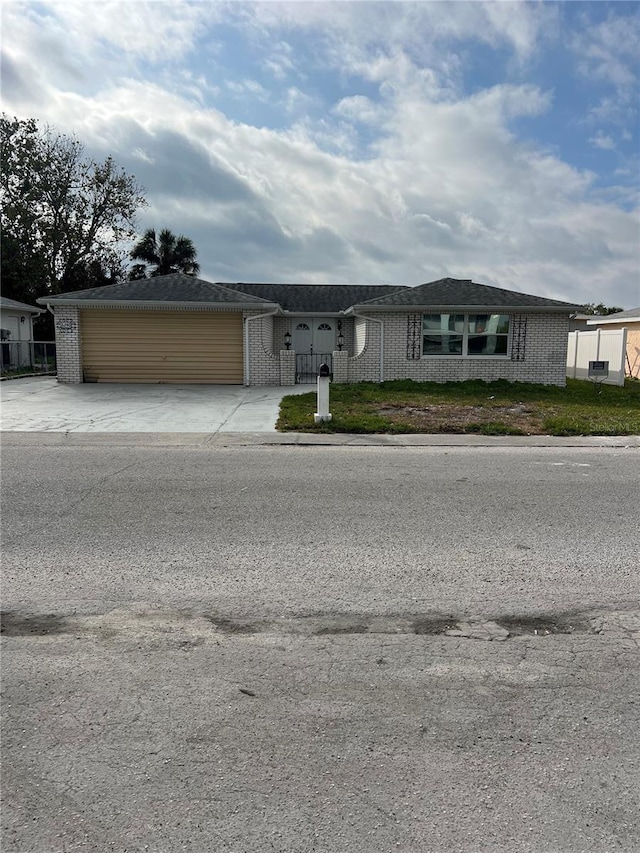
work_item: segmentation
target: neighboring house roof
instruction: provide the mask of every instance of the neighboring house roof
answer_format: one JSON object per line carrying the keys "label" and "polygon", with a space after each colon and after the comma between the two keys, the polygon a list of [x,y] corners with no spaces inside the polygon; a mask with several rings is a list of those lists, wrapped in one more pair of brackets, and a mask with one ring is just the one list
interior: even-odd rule
{"label": "neighboring house roof", "polygon": [[271,307],[269,302],[256,296],[232,290],[230,288],[181,273],[120,283],[65,293],[50,297],[43,297],[37,300],[41,304],[56,304],[79,305],[86,303],[114,304],[133,303],[149,305],[158,304],[231,304],[243,306]]}
{"label": "neighboring house roof", "polygon": [[574,312],[580,306],[565,302],[531,295],[476,283],[470,280],[461,280],[450,278],[445,278],[411,288],[405,288],[359,305],[363,308],[377,308],[391,310],[440,308],[459,309],[477,308],[514,309],[520,310],[539,309],[550,311]]}
{"label": "neighboring house roof", "polygon": [[612,323],[631,323],[640,322],[640,307],[602,316],[594,315],[589,316],[588,325],[598,325]]}
{"label": "neighboring house roof", "polygon": [[375,297],[385,296],[400,290],[408,290],[407,286],[375,285],[296,284],[276,284],[232,283],[224,286],[280,304],[284,311],[329,314],[342,312],[355,304],[370,300]]}
{"label": "neighboring house roof", "polygon": [[10,310],[20,311],[25,313],[40,314],[42,313],[42,309],[37,308],[15,300],[4,297],[0,297],[0,308]]}

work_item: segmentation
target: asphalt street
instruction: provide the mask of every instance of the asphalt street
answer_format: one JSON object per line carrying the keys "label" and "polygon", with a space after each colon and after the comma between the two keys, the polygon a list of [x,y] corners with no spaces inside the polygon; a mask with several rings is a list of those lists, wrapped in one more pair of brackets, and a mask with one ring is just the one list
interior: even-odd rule
{"label": "asphalt street", "polygon": [[640,848],[639,541],[640,454],[634,448],[182,446],[170,443],[128,444],[88,438],[48,445],[16,436],[3,446],[2,849],[27,853],[110,850],[359,853],[453,851],[636,851]]}

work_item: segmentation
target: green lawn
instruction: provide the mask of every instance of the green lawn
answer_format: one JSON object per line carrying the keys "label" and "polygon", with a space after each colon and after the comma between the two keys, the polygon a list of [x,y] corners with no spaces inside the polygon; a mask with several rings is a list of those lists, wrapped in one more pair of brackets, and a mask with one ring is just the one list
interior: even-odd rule
{"label": "green lawn", "polygon": [[317,405],[315,390],[307,394],[286,396],[282,401],[277,428],[282,431],[367,433],[477,433],[489,435],[640,435],[640,382],[628,379],[624,387],[604,385],[594,386],[592,382],[568,379],[566,388],[501,381],[486,383],[478,380],[443,384],[406,380],[348,385],[331,385],[330,404],[333,421],[316,426],[312,418]]}

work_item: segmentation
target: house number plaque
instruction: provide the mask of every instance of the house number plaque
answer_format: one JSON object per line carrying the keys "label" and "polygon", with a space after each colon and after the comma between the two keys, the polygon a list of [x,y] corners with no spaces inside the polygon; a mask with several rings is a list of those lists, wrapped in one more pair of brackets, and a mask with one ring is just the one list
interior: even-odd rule
{"label": "house number plaque", "polygon": [[67,318],[60,318],[56,323],[56,327],[57,331],[67,334],[76,331],[76,323],[73,319]]}

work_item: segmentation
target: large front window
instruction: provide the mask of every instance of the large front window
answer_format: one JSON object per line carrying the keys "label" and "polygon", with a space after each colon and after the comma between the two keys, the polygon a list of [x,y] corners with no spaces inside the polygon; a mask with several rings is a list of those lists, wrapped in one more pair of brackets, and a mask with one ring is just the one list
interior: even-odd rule
{"label": "large front window", "polygon": [[423,315],[422,328],[422,356],[447,356],[478,357],[489,356],[506,357],[508,352],[509,316],[500,314],[455,314],[440,313]]}

